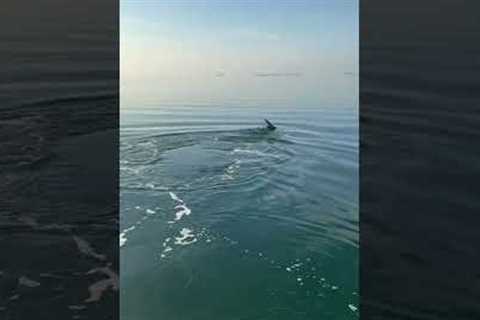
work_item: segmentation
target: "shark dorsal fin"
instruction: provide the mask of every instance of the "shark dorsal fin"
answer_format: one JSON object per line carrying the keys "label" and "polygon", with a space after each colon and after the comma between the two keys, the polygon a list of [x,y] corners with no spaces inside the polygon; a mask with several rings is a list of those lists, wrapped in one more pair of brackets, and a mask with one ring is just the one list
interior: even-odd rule
{"label": "shark dorsal fin", "polygon": [[263,120],[266,122],[267,126],[268,129],[271,130],[275,130],[276,128],[269,120],[265,119]]}

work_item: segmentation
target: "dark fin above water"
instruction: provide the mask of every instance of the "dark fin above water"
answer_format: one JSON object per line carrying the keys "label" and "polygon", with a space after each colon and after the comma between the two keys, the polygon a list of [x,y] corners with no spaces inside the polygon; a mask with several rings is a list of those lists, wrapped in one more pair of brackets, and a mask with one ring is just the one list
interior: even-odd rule
{"label": "dark fin above water", "polygon": [[263,120],[265,121],[267,125],[267,129],[271,130],[275,130],[276,128],[271,122],[266,119]]}

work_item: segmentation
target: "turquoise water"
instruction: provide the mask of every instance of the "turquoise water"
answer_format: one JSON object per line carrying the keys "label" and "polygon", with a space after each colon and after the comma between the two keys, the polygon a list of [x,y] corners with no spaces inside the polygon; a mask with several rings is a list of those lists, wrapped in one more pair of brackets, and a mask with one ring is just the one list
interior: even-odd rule
{"label": "turquoise water", "polygon": [[[153,108],[123,110],[121,114],[120,186],[121,204],[120,236],[121,254],[120,276],[121,284],[121,316],[122,320],[185,319],[243,319],[358,319],[358,114],[356,108],[297,108],[196,106],[160,106]],[[263,118],[268,118],[278,126],[275,132],[264,130]]]}

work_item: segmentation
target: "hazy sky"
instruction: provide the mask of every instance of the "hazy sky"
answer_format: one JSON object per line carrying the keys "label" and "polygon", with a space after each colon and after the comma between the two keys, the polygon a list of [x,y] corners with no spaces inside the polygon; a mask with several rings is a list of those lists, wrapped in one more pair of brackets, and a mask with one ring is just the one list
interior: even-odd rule
{"label": "hazy sky", "polygon": [[197,104],[310,105],[346,106],[358,104],[358,0],[266,1],[189,1],[121,0],[120,30],[121,66],[121,107],[153,106],[164,104]]}

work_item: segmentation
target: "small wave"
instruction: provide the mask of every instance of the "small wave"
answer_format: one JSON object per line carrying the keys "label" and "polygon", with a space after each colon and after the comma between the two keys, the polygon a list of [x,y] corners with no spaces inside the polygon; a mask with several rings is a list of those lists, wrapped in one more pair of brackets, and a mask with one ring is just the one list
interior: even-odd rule
{"label": "small wave", "polygon": [[29,287],[31,288],[40,286],[40,283],[37,281],[31,279],[25,276],[21,276],[18,280],[18,283],[23,286]]}
{"label": "small wave", "polygon": [[249,149],[244,149],[236,148],[231,152],[233,153],[237,153],[252,154],[257,156],[266,157],[274,157],[273,155],[261,152],[261,151]]}
{"label": "small wave", "polygon": [[102,254],[97,253],[92,247],[85,239],[81,238],[78,236],[74,235],[73,238],[80,252],[86,255],[102,261],[106,261],[106,256]]}
{"label": "small wave", "polygon": [[88,102],[111,101],[117,99],[116,93],[110,92],[97,92],[99,93],[84,95],[78,95],[62,96],[51,98],[36,99],[23,102],[15,106],[12,106],[12,110],[14,109],[31,107],[35,108],[42,107],[46,107],[50,108],[56,104],[67,104]]}

